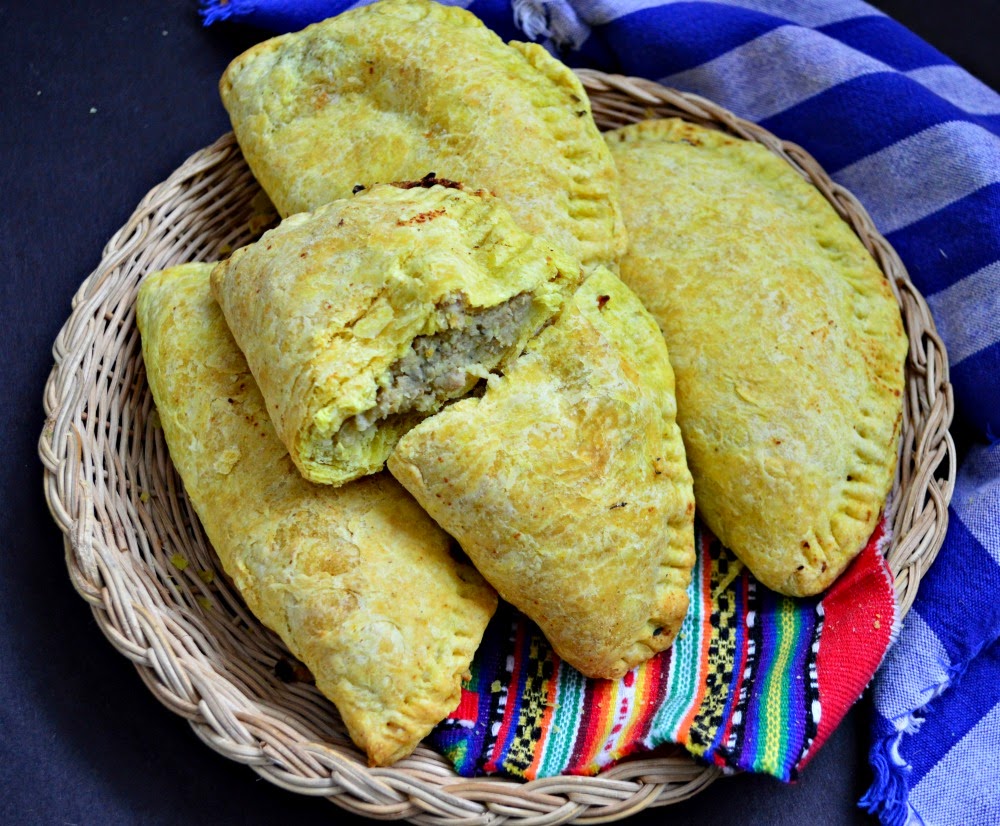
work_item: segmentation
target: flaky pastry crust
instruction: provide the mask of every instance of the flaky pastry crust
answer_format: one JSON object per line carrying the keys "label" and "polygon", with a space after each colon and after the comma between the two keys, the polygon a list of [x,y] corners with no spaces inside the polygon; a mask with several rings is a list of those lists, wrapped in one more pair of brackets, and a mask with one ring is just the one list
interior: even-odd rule
{"label": "flaky pastry crust", "polygon": [[382,403],[393,392],[405,357],[434,360],[434,350],[449,330],[476,332],[475,316],[517,300],[521,308],[498,333],[490,360],[458,370],[449,397],[463,396],[485,373],[519,355],[526,341],[560,308],[565,295],[582,280],[581,265],[545,242],[520,230],[497,197],[427,181],[411,185],[379,185],[311,212],[297,214],[215,267],[211,287],[261,389],[278,433],[300,471],[312,481],[337,485],[380,469],[399,436],[446,401],[447,392],[420,400],[424,409]]}
{"label": "flaky pastry crust", "polygon": [[223,566],[255,615],[276,633],[315,676],[317,687],[336,704],[350,735],[374,765],[386,765],[405,756],[459,703],[461,683],[496,605],[496,595],[473,568],[452,558],[451,541],[388,474],[381,474],[338,488],[310,484],[297,472],[273,429],[258,389],[209,292],[210,264],[190,264],[150,275],[141,284],[137,310],[147,374],[172,459]]}
{"label": "flaky pastry crust", "polygon": [[387,463],[390,470],[445,530],[456,537],[475,565],[506,599],[536,621],[560,657],[588,676],[614,678],[672,644],[688,607],[687,587],[694,562],[692,485],[675,416],[674,381],[662,335],[637,298],[611,272],[599,268],[578,290],[556,321],[529,344],[528,350],[499,377],[491,379],[482,397],[460,400],[404,435]]}
{"label": "flaky pastry crust", "polygon": [[468,11],[423,0],[384,0],[256,45],[233,61],[221,79],[219,91],[248,164],[283,216],[312,209],[350,194],[355,186],[421,178],[429,172],[490,191],[506,201],[519,224],[532,234],[544,235],[587,266],[599,263],[614,267],[626,247],[614,165],[594,123],[586,93],[571,71],[537,44],[505,43]]}
{"label": "flaky pastry crust", "polygon": [[666,337],[677,381],[678,416],[694,481],[697,506],[707,525],[770,588],[795,597],[818,593],[830,585],[871,536],[892,483],[898,452],[907,339],[889,284],[857,237],[815,188],[763,146],[675,119],[631,125],[605,135],[622,177],[623,202],[632,245],[622,264],[622,276],[656,317]]}

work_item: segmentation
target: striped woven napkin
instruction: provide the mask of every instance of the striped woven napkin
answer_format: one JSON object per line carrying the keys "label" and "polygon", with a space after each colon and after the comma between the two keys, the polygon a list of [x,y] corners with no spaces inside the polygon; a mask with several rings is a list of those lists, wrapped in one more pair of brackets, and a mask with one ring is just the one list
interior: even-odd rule
{"label": "striped woven napkin", "polygon": [[[1000,760],[995,759],[1000,732],[1000,518],[1000,97],[900,25],[858,0],[799,2],[792,0],[732,0],[717,2],[570,0],[458,0],[506,39],[540,39],[570,64],[643,77],[707,97],[810,151],[833,177],[857,195],[903,259],[917,287],[926,296],[949,352],[961,441],[970,445],[960,465],[945,543],[874,682],[875,717],[871,760],[876,780],[862,802],[886,822],[1000,824]],[[230,16],[275,31],[292,30],[355,5],[344,0],[218,0],[202,4],[206,23]]]}
{"label": "striped woven napkin", "polygon": [[697,561],[689,589],[690,607],[674,645],[617,680],[588,679],[559,659],[536,626],[509,606],[503,606],[488,628],[457,709],[430,737],[462,775],[499,774],[526,779],[564,774],[591,775],[629,755],[647,752],[667,743],[679,743],[700,760],[725,769],[764,772],[786,781],[794,779],[858,698],[885,654],[895,626],[895,603],[892,580],[883,557],[884,526],[880,526],[862,553],[822,598],[792,599],[776,594],[756,582],[739,561],[699,524],[696,533]]}

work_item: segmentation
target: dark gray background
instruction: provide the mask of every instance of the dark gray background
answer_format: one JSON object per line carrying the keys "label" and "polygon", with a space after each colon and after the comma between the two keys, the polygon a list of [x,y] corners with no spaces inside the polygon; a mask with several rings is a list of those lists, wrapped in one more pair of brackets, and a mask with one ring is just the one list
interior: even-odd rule
{"label": "dark gray background", "polygon": [[[215,87],[227,62],[263,34],[237,26],[202,30],[193,0],[100,3],[32,2],[0,3],[0,197],[0,287],[3,297],[0,471],[3,485],[0,566],[0,822],[7,824],[246,824],[363,822],[331,804],[281,791],[201,744],[184,721],[161,706],[141,682],[131,665],[106,642],[66,575],[61,539],[44,502],[36,443],[43,423],[42,388],[52,364],[51,345],[69,312],[71,295],[100,260],[103,244],[123,225],[142,196],[193,153],[229,129]],[[865,758],[870,707],[867,697],[856,707],[796,785],[784,786],[765,777],[741,777],[720,781],[691,801],[633,816],[631,823],[872,823],[855,805],[871,779]],[[997,2],[899,2],[876,3],[993,86],[999,87]]]}

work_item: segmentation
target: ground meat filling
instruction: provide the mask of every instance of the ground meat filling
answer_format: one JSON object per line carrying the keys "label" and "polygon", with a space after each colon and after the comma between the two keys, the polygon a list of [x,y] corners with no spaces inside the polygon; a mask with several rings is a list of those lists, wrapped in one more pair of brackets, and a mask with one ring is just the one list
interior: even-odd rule
{"label": "ground meat filling", "polygon": [[456,299],[441,309],[449,326],[438,333],[416,338],[407,352],[390,367],[382,381],[374,407],[355,416],[356,429],[363,431],[375,423],[397,413],[412,411],[427,414],[433,413],[442,402],[464,394],[475,380],[495,367],[517,341],[527,321],[531,306],[531,295],[522,293],[495,307],[470,311],[461,299]]}

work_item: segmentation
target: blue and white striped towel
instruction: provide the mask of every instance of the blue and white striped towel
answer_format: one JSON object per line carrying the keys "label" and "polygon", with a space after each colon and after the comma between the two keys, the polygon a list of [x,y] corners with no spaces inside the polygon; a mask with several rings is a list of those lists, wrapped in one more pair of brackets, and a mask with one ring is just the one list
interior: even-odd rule
{"label": "blue and white striped towel", "polygon": [[[1000,824],[1000,408],[1000,97],[902,26],[858,0],[730,0],[723,2],[564,0],[458,0],[506,39],[541,39],[571,64],[648,78],[707,97],[809,150],[834,178],[857,195],[902,258],[919,290],[926,296],[949,352],[960,427],[971,446],[961,463],[946,541],[874,683],[875,718],[871,758],[876,780],[862,802],[889,824]],[[275,31],[292,30],[359,4],[333,0],[230,0],[203,4],[206,23],[230,16]]]}

